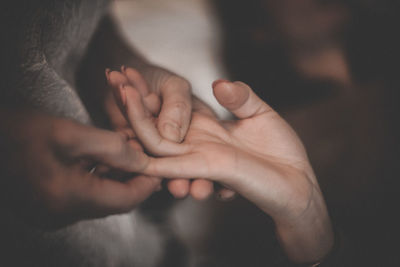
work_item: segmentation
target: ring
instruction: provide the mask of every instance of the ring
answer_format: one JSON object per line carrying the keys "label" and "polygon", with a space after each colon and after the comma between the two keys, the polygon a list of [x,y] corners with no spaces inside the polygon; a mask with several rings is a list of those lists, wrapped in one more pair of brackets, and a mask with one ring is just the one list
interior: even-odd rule
{"label": "ring", "polygon": [[92,174],[96,171],[97,165],[94,165],[89,171],[90,174]]}

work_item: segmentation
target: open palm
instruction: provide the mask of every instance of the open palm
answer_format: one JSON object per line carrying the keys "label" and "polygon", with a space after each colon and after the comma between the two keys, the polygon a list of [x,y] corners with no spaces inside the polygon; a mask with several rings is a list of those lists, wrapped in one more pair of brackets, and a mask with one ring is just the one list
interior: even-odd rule
{"label": "open palm", "polygon": [[319,259],[327,253],[332,245],[333,236],[329,217],[322,194],[301,142],[289,125],[269,106],[254,94],[248,86],[240,82],[219,81],[213,84],[214,94],[219,103],[235,114],[239,120],[220,122],[202,105],[194,106],[191,123],[184,141],[180,144],[175,143],[161,137],[154,124],[154,118],[146,108],[139,92],[132,87],[126,86],[118,92],[123,100],[123,111],[140,141],[149,153],[157,157],[151,158],[142,172],[146,174],[172,178],[203,178],[218,182],[231,188],[252,202],[274,219],[278,238],[290,258],[297,262]]}
{"label": "open palm", "polygon": [[[250,200],[271,215],[281,213],[294,215],[293,209],[297,210],[300,215],[307,206],[313,190],[320,191],[307,158],[303,145],[289,125],[272,109],[255,95],[248,86],[239,82],[233,83],[221,82],[214,84],[214,92],[218,101],[234,113],[240,120],[220,122],[206,109],[200,104],[194,107],[191,124],[184,141],[180,144],[175,143],[161,137],[158,131],[154,126],[154,118],[144,105],[139,93],[133,87],[127,86],[120,90],[121,97],[125,102],[125,113],[139,139],[150,154],[164,158],[153,158],[145,172],[172,178],[204,178],[219,182],[235,190]],[[284,209],[290,206],[290,210]]]}

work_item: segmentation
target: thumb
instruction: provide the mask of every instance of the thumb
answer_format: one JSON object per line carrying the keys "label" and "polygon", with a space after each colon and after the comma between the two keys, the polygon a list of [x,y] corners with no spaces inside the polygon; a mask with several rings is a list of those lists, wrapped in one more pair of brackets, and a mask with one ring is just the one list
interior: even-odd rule
{"label": "thumb", "polygon": [[236,116],[241,119],[249,118],[266,112],[273,111],[273,109],[256,95],[249,86],[244,83],[240,82],[231,82],[224,80],[218,80],[213,83],[213,91],[214,95],[219,103],[226,108]]}

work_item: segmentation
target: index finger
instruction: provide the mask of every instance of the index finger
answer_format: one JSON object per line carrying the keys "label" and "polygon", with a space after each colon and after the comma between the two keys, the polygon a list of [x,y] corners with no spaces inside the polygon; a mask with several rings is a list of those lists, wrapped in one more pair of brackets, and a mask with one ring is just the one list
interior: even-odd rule
{"label": "index finger", "polygon": [[99,162],[117,169],[129,172],[140,172],[148,163],[148,158],[146,154],[141,151],[135,149],[130,145],[128,139],[121,134],[106,130],[99,129],[66,120],[61,120],[56,124],[54,124],[54,136],[53,141],[57,150],[63,155],[73,159],[78,158],[87,158]]}

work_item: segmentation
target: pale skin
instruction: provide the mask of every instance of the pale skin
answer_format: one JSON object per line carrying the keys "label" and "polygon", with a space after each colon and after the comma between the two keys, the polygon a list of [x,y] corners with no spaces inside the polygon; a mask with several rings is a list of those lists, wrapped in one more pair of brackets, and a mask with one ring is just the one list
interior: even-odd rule
{"label": "pale skin", "polygon": [[[191,94],[190,85],[185,79],[166,70],[159,68],[155,68],[151,69],[150,75],[142,75],[143,71],[140,72],[133,68],[122,66],[121,72],[117,71],[106,70],[106,77],[111,87],[117,87],[122,84],[134,86],[142,96],[147,108],[157,119],[154,124],[163,138],[176,143],[180,143],[184,139],[190,124],[192,110],[192,106],[197,107],[203,105],[202,102]],[[167,186],[170,193],[176,198],[184,198],[189,194],[197,200],[206,200],[214,191],[214,186],[212,181],[203,179],[197,179],[192,181],[177,178],[168,181]],[[121,98],[115,93],[113,98],[112,96],[106,98],[106,110],[113,124],[115,131],[122,133],[130,140],[130,144],[135,148],[141,151],[143,150],[142,146],[136,139],[136,134],[125,117],[117,106],[116,100]],[[235,196],[234,191],[226,188],[222,188],[217,192],[221,199],[230,199]],[[216,118],[216,115],[207,107],[209,114]],[[162,104],[164,109],[160,109]]]}
{"label": "pale skin", "polygon": [[[152,64],[131,47],[121,36],[112,20],[106,19],[101,24],[93,39],[93,46],[88,51],[88,57],[80,72],[81,80],[85,81],[86,98],[96,110],[101,109],[104,113],[96,116],[108,120],[110,129],[128,136],[132,136],[132,130],[117,106],[112,92],[103,79],[98,79],[104,72],[103,66],[114,68],[123,64],[135,68],[140,74],[140,81],[136,80],[143,94],[154,100],[152,110],[158,114],[157,128],[163,137],[174,142],[181,142],[186,134],[190,121],[192,109],[192,102],[191,85],[186,79],[168,70]],[[214,191],[211,181],[197,181],[193,183],[183,179],[174,179],[167,182],[168,191],[176,198],[186,197],[189,193],[198,199],[204,199],[210,196]],[[221,191],[223,197],[232,197],[234,192],[227,190]],[[97,113],[89,109],[89,110],[95,118]],[[99,169],[105,169],[99,165]]]}
{"label": "pale skin", "polygon": [[201,103],[194,104],[191,122],[184,140],[181,144],[164,139],[155,125],[157,120],[150,108],[149,100],[141,94],[140,90],[130,84],[113,84],[116,97],[122,110],[139,140],[148,153],[152,155],[141,172],[147,175],[169,178],[189,179],[193,178],[221,183],[248,199],[273,218],[276,228],[276,234],[289,259],[297,263],[312,263],[323,259],[333,247],[333,232],[324,199],[302,143],[289,125],[269,106],[264,102],[243,82],[231,82],[220,80],[213,83],[213,92],[219,103],[230,111],[238,118],[234,121],[218,121],[208,107]]}

